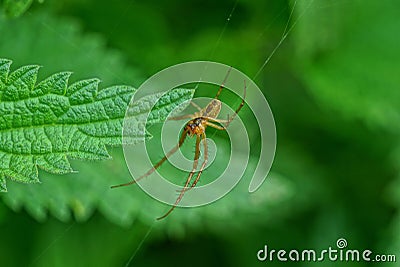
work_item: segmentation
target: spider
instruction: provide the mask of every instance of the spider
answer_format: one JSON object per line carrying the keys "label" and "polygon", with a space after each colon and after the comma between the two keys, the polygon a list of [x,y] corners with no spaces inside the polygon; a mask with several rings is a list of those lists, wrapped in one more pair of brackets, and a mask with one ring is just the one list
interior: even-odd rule
{"label": "spider", "polygon": [[[173,206],[162,216],[157,218],[157,220],[165,219],[177,206],[187,191],[195,187],[199,180],[208,160],[208,148],[206,140],[206,129],[208,126],[219,130],[226,130],[229,125],[233,120],[244,105],[246,94],[246,83],[244,80],[244,91],[242,101],[233,115],[224,120],[217,118],[221,109],[221,101],[218,99],[224,87],[224,85],[229,75],[232,68],[231,66],[228,71],[213,100],[203,109],[193,102],[190,102],[198,111],[193,114],[189,114],[181,116],[168,118],[168,120],[177,120],[190,119],[186,124],[178,142],[169,152],[148,171],[136,179],[129,182],[113,186],[111,188],[126,186],[134,184],[140,180],[150,175],[158,168],[172,155],[182,146],[187,136],[191,137],[195,136],[196,138],[194,160],[192,169],[187,178],[184,186],[176,200]],[[197,170],[200,156],[200,143],[203,139],[204,153],[204,158],[196,177],[190,185],[190,183]]]}

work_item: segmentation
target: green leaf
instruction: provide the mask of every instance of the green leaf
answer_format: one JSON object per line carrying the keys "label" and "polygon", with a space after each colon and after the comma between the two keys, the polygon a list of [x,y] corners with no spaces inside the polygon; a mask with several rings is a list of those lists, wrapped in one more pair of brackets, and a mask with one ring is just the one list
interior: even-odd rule
{"label": "green leaf", "polygon": [[[95,162],[88,164],[84,162],[72,161],[73,165],[78,167],[80,174],[69,174],[56,177],[47,173],[41,173],[42,184],[26,184],[10,183],[8,194],[3,194],[3,199],[8,206],[17,211],[24,207],[31,216],[40,221],[44,221],[47,215],[46,210],[53,216],[64,222],[70,221],[72,217],[79,221],[87,221],[97,208],[110,222],[127,228],[137,219],[150,225],[154,222],[155,218],[166,211],[168,207],[151,198],[137,186],[131,186],[112,190],[109,186],[132,179],[125,163],[121,148],[116,148],[111,151],[113,161]],[[275,220],[277,216],[287,216],[293,210],[289,209],[282,210],[281,206],[298,206],[297,211],[304,203],[302,196],[293,194],[300,188],[304,191],[304,196],[311,191],[306,186],[294,184],[291,180],[284,176],[273,173],[267,180],[265,186],[255,193],[249,194],[247,190],[249,181],[252,175],[251,171],[257,161],[253,159],[248,172],[236,188],[222,199],[210,205],[191,209],[179,208],[159,226],[167,229],[171,233],[182,235],[186,228],[194,228],[203,223],[209,218],[217,218],[221,223],[231,220],[231,214],[245,213],[247,216],[237,216],[236,223],[240,224],[240,220],[244,220],[256,217],[262,221]],[[222,145],[220,137],[214,140],[219,143],[220,158],[215,163],[218,172],[225,167],[221,164],[229,148]],[[174,176],[182,183],[187,176],[186,172],[169,172],[169,176]],[[200,185],[214,176],[214,170],[206,171]],[[185,225],[189,221],[193,222],[197,221],[197,225]],[[260,209],[267,215],[260,218]],[[166,164],[161,169],[168,168]],[[150,142],[156,141],[154,137]],[[193,150],[191,146],[187,150]]]}
{"label": "green leaf", "polygon": [[0,192],[5,192],[7,191],[6,184],[5,176],[2,174],[0,174]]}
{"label": "green leaf", "polygon": [[[129,181],[131,177],[126,165],[121,148],[108,148],[113,160],[89,163],[73,159],[70,160],[71,166],[80,173],[68,173],[64,175],[56,175],[39,169],[40,184],[7,183],[9,193],[0,195],[5,204],[16,212],[23,209],[37,220],[45,220],[47,216],[53,216],[62,221],[68,221],[73,218],[79,221],[87,221],[96,210],[111,222],[121,226],[130,226],[135,222],[143,222],[147,225],[153,224],[155,218],[165,212],[169,207],[151,198],[138,187],[134,186],[117,189],[110,189],[111,185]],[[91,33],[82,34],[79,25],[76,21],[47,13],[41,13],[34,10],[17,20],[9,21],[0,19],[1,54],[13,59],[14,65],[20,66],[29,62],[33,63],[38,62],[45,67],[39,70],[39,81],[57,71],[73,70],[74,74],[69,79],[81,80],[90,77],[101,77],[103,86],[115,84],[133,84],[138,85],[145,80],[133,63],[127,64],[125,58],[120,52],[110,48],[109,42]],[[224,198],[208,206],[190,209],[178,209],[166,220],[159,225],[160,229],[170,234],[176,233],[182,235],[187,228],[203,231],[208,221],[219,222],[222,230],[228,222],[242,226],[255,221],[259,222],[268,220],[279,221],[279,217],[289,216],[295,211],[307,208],[310,204],[306,201],[315,199],[312,192],[318,191],[311,180],[304,184],[304,179],[310,179],[309,166],[302,170],[280,176],[272,174],[256,193],[249,194],[247,190],[252,173],[251,167],[237,187]],[[214,139],[218,147],[218,159],[228,159],[230,147],[225,138],[218,137],[208,136]],[[200,185],[213,178],[214,172],[223,172],[225,161],[217,160],[211,169],[204,172]],[[183,182],[188,173],[175,171],[167,175],[176,181]],[[155,159],[163,157],[159,145],[150,150]],[[192,139],[188,138],[187,155],[193,152]],[[172,166],[164,165],[160,171],[172,169]],[[299,158],[304,158],[297,155],[292,160],[297,163]],[[297,184],[292,177],[299,177]],[[149,142],[155,142],[157,138],[152,138]],[[230,219],[235,213],[235,220]],[[292,155],[292,151],[284,154]]]}
{"label": "green leaf", "polygon": [[34,0],[4,0],[4,5],[5,13],[10,17],[17,17],[23,14],[29,8],[33,1]]}
{"label": "green leaf", "polygon": [[[38,168],[57,174],[69,173],[73,171],[67,158],[72,158],[88,160],[97,160],[110,158],[105,145],[122,145],[122,126],[127,107],[136,89],[128,86],[114,86],[99,90],[98,86],[100,79],[90,79],[79,81],[69,85],[68,82],[71,72],[56,73],[36,85],[39,66],[33,65],[22,67],[10,73],[11,60],[0,59],[0,174],[19,182],[28,183],[35,183],[39,181],[38,174]],[[176,89],[159,99],[161,104],[156,105],[152,111],[151,123],[163,121],[174,108],[191,98],[194,90]],[[141,127],[143,119],[135,119],[136,123],[125,140],[127,144],[134,144],[149,137]],[[151,95],[134,102],[129,117],[142,117],[143,112],[149,112],[151,108],[147,101],[161,95]]]}
{"label": "green leaf", "polygon": [[[125,57],[118,51],[109,47],[104,39],[94,34],[83,34],[77,21],[59,16],[53,16],[49,13],[43,13],[32,11],[17,20],[6,20],[0,16],[0,32],[1,40],[0,45],[1,57],[13,58],[14,65],[20,66],[29,62],[38,62],[45,67],[40,70],[39,77],[47,77],[56,71],[73,70],[75,74],[70,77],[70,81],[85,79],[89,77],[101,77],[103,86],[110,86],[114,84],[133,84],[138,86],[144,80],[143,75],[139,75],[138,69],[126,63]],[[130,177],[125,164],[122,154],[114,153],[112,161],[95,162],[90,163],[71,160],[71,166],[80,172],[61,175],[56,175],[39,170],[41,184],[24,184],[12,182],[8,182],[8,194],[0,194],[6,205],[16,211],[24,208],[35,219],[44,219],[48,214],[64,221],[73,215],[78,219],[83,220],[88,218],[97,209],[106,218],[112,222],[125,225],[138,218],[137,213],[139,203],[146,195],[136,196],[125,190],[124,193],[109,189],[110,186]],[[125,203],[118,209],[113,209],[119,203]],[[121,209],[127,209],[128,213],[121,213]],[[134,216],[129,210],[136,210]]]}

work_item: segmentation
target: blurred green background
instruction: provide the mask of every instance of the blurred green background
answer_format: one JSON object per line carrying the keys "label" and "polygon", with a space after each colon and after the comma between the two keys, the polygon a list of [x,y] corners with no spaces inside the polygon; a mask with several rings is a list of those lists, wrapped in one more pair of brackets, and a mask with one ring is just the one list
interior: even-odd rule
{"label": "blurred green background", "polygon": [[[104,86],[115,84],[139,85],[154,73],[168,66],[191,60],[209,60],[231,65],[253,78],[280,40],[294,5],[294,13],[289,25],[293,30],[255,80],[268,100],[275,117],[278,138],[276,157],[269,177],[257,193],[249,194],[247,188],[257,158],[258,132],[247,106],[240,114],[247,122],[254,150],[245,176],[236,188],[224,198],[205,207],[175,210],[166,220],[154,224],[154,219],[169,208],[149,197],[135,186],[113,190],[108,186],[131,179],[120,148],[110,148],[113,160],[102,162],[71,162],[79,174],[56,176],[40,171],[41,185],[24,185],[8,182],[9,192],[0,196],[0,266],[126,266],[164,266],[292,266],[366,266],[366,262],[259,262],[255,254],[266,245],[271,249],[326,249],[330,246],[335,248],[337,239],[346,238],[349,249],[369,249],[378,254],[395,254],[399,259],[400,241],[400,87],[400,18],[400,3],[395,0],[372,1],[322,0],[304,0],[292,1],[274,0],[202,1],[198,0],[144,1],[47,0],[42,3],[36,2],[19,18],[11,18],[0,12],[0,57],[13,60],[12,69],[28,64],[41,64],[40,79],[58,71],[74,71],[71,81],[98,76]],[[224,134],[215,133],[210,129],[221,158],[229,154],[229,142]],[[203,173],[204,181],[224,170],[223,160]],[[227,92],[220,99],[234,107],[241,101]],[[161,170],[168,174],[184,179],[185,175],[166,165]],[[396,263],[375,263],[376,266],[397,266]],[[154,150],[154,160],[163,156],[159,150]],[[206,95],[200,86],[196,95]]]}

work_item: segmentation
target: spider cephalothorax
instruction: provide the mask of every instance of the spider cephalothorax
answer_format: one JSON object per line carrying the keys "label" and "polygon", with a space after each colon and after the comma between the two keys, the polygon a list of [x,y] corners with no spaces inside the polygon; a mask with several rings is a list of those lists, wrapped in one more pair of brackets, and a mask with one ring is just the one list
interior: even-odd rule
{"label": "spider cephalothorax", "polygon": [[[231,70],[230,68],[214,99],[204,108],[201,108],[193,102],[189,103],[199,110],[193,114],[184,115],[182,116],[169,118],[169,120],[177,120],[190,119],[184,128],[180,138],[178,144],[173,148],[158,162],[148,171],[141,176],[127,183],[114,186],[112,188],[134,184],[141,179],[150,175],[159,167],[174,153],[181,147],[188,135],[191,137],[196,135],[196,142],[194,159],[192,171],[189,174],[184,186],[176,200],[173,206],[169,209],[167,213],[156,219],[162,219],[169,215],[180,202],[185,192],[196,186],[207,163],[208,159],[208,148],[206,140],[206,133],[205,131],[207,126],[220,130],[225,130],[232,121],[243,106],[245,102],[246,92],[246,82],[244,86],[244,92],[241,104],[239,106],[236,110],[235,113],[226,120],[219,119],[217,118],[221,109],[221,103],[218,99]],[[200,141],[203,140],[204,152],[204,159],[198,172],[197,170],[200,153]],[[198,173],[191,185],[190,183],[193,177],[196,172]]]}
{"label": "spider cephalothorax", "polygon": [[198,135],[200,135],[205,132],[206,124],[206,119],[200,117],[189,121],[186,125],[186,127],[185,127],[188,131],[189,136]]}

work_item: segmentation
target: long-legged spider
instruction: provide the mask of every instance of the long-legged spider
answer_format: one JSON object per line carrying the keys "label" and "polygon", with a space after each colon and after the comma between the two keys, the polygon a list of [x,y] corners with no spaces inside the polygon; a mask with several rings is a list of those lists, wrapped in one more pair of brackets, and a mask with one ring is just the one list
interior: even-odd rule
{"label": "long-legged spider", "polygon": [[[188,135],[191,137],[196,135],[196,140],[194,160],[192,169],[188,176],[184,186],[172,207],[162,216],[156,219],[159,220],[165,218],[174,210],[184,196],[185,192],[196,186],[207,163],[208,159],[208,148],[206,140],[206,129],[208,126],[220,130],[225,130],[229,125],[244,105],[246,94],[246,84],[244,81],[244,91],[242,101],[235,111],[235,113],[226,120],[219,119],[217,118],[221,109],[221,103],[219,97],[226,81],[232,68],[229,69],[215,97],[205,108],[201,108],[193,102],[190,102],[198,111],[193,114],[189,114],[181,116],[169,118],[169,120],[176,120],[191,119],[187,122],[177,145],[172,148],[168,153],[149,170],[144,174],[137,178],[127,183],[117,185],[110,187],[113,188],[131,185],[136,183],[140,180],[150,175],[158,168],[173,154],[181,147]],[[196,177],[190,186],[191,181],[196,172],[200,155],[200,143],[203,139],[204,153],[204,159],[198,172]]]}

